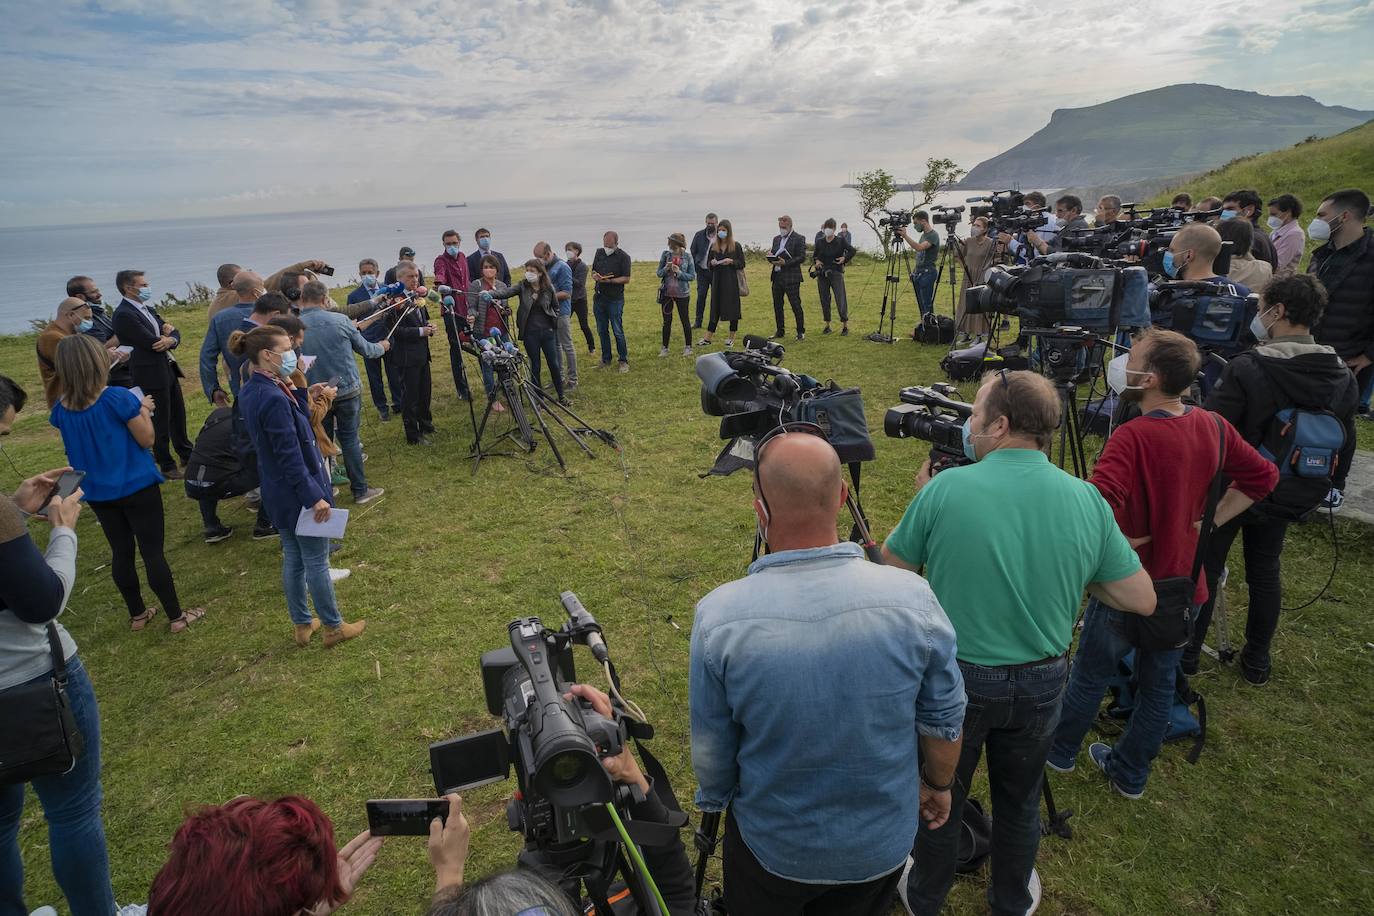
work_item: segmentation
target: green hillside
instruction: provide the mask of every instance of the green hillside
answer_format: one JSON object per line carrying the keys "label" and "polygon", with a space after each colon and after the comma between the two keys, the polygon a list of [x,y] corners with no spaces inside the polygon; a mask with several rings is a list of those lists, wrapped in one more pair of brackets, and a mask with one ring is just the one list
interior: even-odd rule
{"label": "green hillside", "polygon": [[1201,84],[1180,84],[1138,93],[1088,107],[1054,110],[1048,124],[1022,143],[974,167],[960,184],[968,188],[1080,188],[1199,173],[1239,157],[1277,149],[1309,137],[1327,137],[1367,121],[1374,113],[1324,105],[1306,96],[1271,96]]}
{"label": "green hillside", "polygon": [[1149,203],[1154,206],[1166,206],[1177,191],[1188,191],[1195,201],[1206,196],[1221,196],[1238,189],[1255,188],[1265,200],[1283,193],[1295,194],[1304,204],[1302,223],[1306,225],[1324,196],[1340,188],[1357,187],[1374,194],[1374,120],[1334,136],[1300,143],[1288,148],[1237,159],[1220,168],[1186,180],[1154,197]]}

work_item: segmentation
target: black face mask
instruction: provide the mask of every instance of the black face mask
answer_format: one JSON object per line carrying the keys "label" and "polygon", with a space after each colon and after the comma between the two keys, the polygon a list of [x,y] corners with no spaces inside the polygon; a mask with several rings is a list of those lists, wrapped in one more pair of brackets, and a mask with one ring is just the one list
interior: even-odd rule
{"label": "black face mask", "polygon": [[284,294],[288,300],[295,301],[300,298],[300,287],[293,287],[284,290]]}

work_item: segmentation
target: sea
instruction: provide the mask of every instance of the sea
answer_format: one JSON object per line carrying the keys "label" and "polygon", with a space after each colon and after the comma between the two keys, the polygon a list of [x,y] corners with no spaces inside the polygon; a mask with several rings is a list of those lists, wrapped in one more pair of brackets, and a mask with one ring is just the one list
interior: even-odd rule
{"label": "sea", "polygon": [[[467,200],[411,206],[185,218],[0,229],[0,275],[23,279],[6,285],[0,295],[0,334],[29,331],[33,319],[52,318],[70,277],[81,273],[95,278],[107,303],[118,303],[113,277],[125,268],[143,269],[156,301],[169,292],[184,299],[191,283],[215,289],[218,264],[232,261],[266,275],[304,259],[323,259],[336,268],[335,286],[355,282],[358,260],[372,256],[385,268],[394,264],[401,245],[412,246],[428,276],[444,229],[458,229],[464,252],[472,251],[474,230],[483,226],[492,232],[493,244],[513,265],[528,258],[537,241],[548,240],[560,254],[566,241],[579,241],[590,256],[608,228],[619,232],[620,246],[636,260],[656,259],[671,232],[682,232],[689,240],[711,211],[731,220],[739,241],[766,247],[776,233],[776,218],[783,213],[792,216],[796,229],[811,239],[827,217],[849,223],[858,248],[877,249],[878,239],[862,221],[855,190],[838,187],[720,193],[681,190],[642,196],[532,201]],[[963,190],[938,196],[936,204],[957,205],[984,192]],[[890,205],[909,209],[913,195],[900,192]]]}

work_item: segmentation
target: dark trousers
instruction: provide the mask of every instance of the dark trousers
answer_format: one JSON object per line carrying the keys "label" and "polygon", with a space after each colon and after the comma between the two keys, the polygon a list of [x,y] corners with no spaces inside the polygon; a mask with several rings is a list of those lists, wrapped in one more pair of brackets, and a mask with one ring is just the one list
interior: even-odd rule
{"label": "dark trousers", "polygon": [[847,295],[844,280],[844,273],[839,270],[831,270],[819,272],[817,276],[817,283],[823,320],[828,325],[831,320],[831,298],[833,293],[839,319],[843,324],[848,322],[848,312]]}
{"label": "dark trousers", "polygon": [[[197,497],[205,529],[209,531],[223,527],[217,512],[218,503],[225,499],[242,495],[258,487],[260,480],[256,465],[256,456],[250,453],[241,469]],[[260,528],[271,527],[264,505],[259,502],[256,524]]]}
{"label": "dark trousers", "polygon": [[911,275],[911,280],[921,316],[934,314],[935,288],[937,277],[937,269],[933,267],[923,267],[914,271]]}
{"label": "dark trousers", "polygon": [[1213,614],[1218,581],[1230,550],[1238,534],[1242,537],[1249,602],[1242,662],[1252,667],[1264,668],[1269,665],[1271,644],[1279,620],[1281,605],[1281,557],[1288,525],[1287,521],[1266,519],[1252,521],[1237,519],[1215,530],[1208,544],[1208,554],[1204,563],[1210,599],[1201,607],[1188,655],[1199,653]]}
{"label": "dark trousers", "polygon": [[461,342],[458,336],[458,328],[453,315],[445,313],[444,321],[449,347],[449,358],[456,391],[459,397],[466,400],[471,400],[471,391],[467,382],[461,347]]}
{"label": "dark trousers", "polygon": [[963,728],[963,742],[952,795],[952,815],[939,830],[918,829],[913,851],[915,863],[908,881],[908,902],[915,913],[938,913],[953,882],[961,828],[960,813],[985,745],[992,805],[991,882],[988,894],[992,914],[1024,914],[1032,901],[1027,887],[1040,841],[1039,803],[1044,767],[1059,718],[1060,703],[1068,669],[1065,657],[1018,667],[985,667],[959,661],[968,701]]}
{"label": "dark trousers", "polygon": [[694,328],[701,328],[703,323],[703,317],[706,313],[706,308],[709,301],[712,278],[712,273],[709,269],[698,267],[697,274],[697,290],[695,310],[695,320],[693,324]]}
{"label": "dark trousers", "polygon": [[[208,532],[222,527],[222,522],[218,515],[217,509],[221,498],[204,497],[197,500],[204,526]],[[260,501],[255,522],[255,527],[262,529],[270,528],[271,524],[264,507]]]}
{"label": "dark trousers", "polygon": [[401,373],[388,353],[382,357],[364,360],[371,399],[378,412],[385,415],[389,412],[386,385],[391,388],[390,412],[400,413],[402,386]]}
{"label": "dark trousers", "polygon": [[588,302],[586,298],[572,300],[571,306],[572,314],[576,316],[585,339],[589,354],[595,352],[595,338],[589,322],[588,309]]}
{"label": "dark trousers", "polygon": [[785,324],[783,306],[784,294],[789,301],[795,320],[796,333],[801,334],[805,332],[805,320],[802,308],[799,284],[791,284],[785,285],[777,283],[771,283],[775,323],[778,334],[785,333]]}
{"label": "dark trousers", "polygon": [[688,300],[686,296],[679,298],[666,298],[661,307],[663,317],[662,334],[662,344],[664,348],[668,347],[670,341],[673,319],[673,312],[675,308],[682,327],[686,347],[691,345],[691,328],[688,322]]}
{"label": "dark trousers", "polygon": [[426,360],[415,364],[401,367],[402,387],[402,402],[401,407],[406,440],[411,443],[417,442],[420,436],[434,431],[431,412],[431,387],[432,383],[430,362]]}
{"label": "dark trousers", "polygon": [[152,397],[154,404],[152,419],[154,430],[153,454],[162,471],[174,470],[177,464],[172,455],[173,448],[183,465],[189,460],[193,447],[187,433],[187,424],[184,398],[179,382],[174,376],[165,387],[153,389],[144,389],[144,393]]}
{"label": "dark trousers", "polygon": [[885,912],[894,895],[900,869],[880,878],[857,884],[816,884],[797,882],[776,876],[762,867],[743,840],[732,818],[727,816],[722,852],[725,902],[728,913],[752,916],[868,916]]}
{"label": "dark trousers", "polygon": [[564,396],[563,383],[556,329],[550,328],[526,330],[523,340],[529,361],[531,378],[536,387],[543,387],[541,379],[543,358],[547,358],[554,388],[559,398]]}
{"label": "dark trousers", "polygon": [[110,501],[88,501],[112,550],[111,576],[125,601],[130,617],[142,614],[146,609],[142,597],[134,550],[141,554],[150,587],[159,600],[168,619],[173,620],[183,616],[171,571],[164,555],[164,512],[159,485],[153,484],[125,497]]}

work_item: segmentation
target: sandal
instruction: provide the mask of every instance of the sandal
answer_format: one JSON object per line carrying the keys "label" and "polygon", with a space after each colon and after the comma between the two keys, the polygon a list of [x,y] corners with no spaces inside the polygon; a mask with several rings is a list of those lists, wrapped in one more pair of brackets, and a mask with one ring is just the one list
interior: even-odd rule
{"label": "sandal", "polygon": [[142,614],[130,617],[130,624],[131,630],[136,632],[144,629],[148,623],[158,612],[158,607],[148,607]]}
{"label": "sandal", "polygon": [[170,622],[169,631],[174,634],[184,632],[192,623],[204,618],[206,611],[202,608],[190,608],[184,610],[182,616]]}

